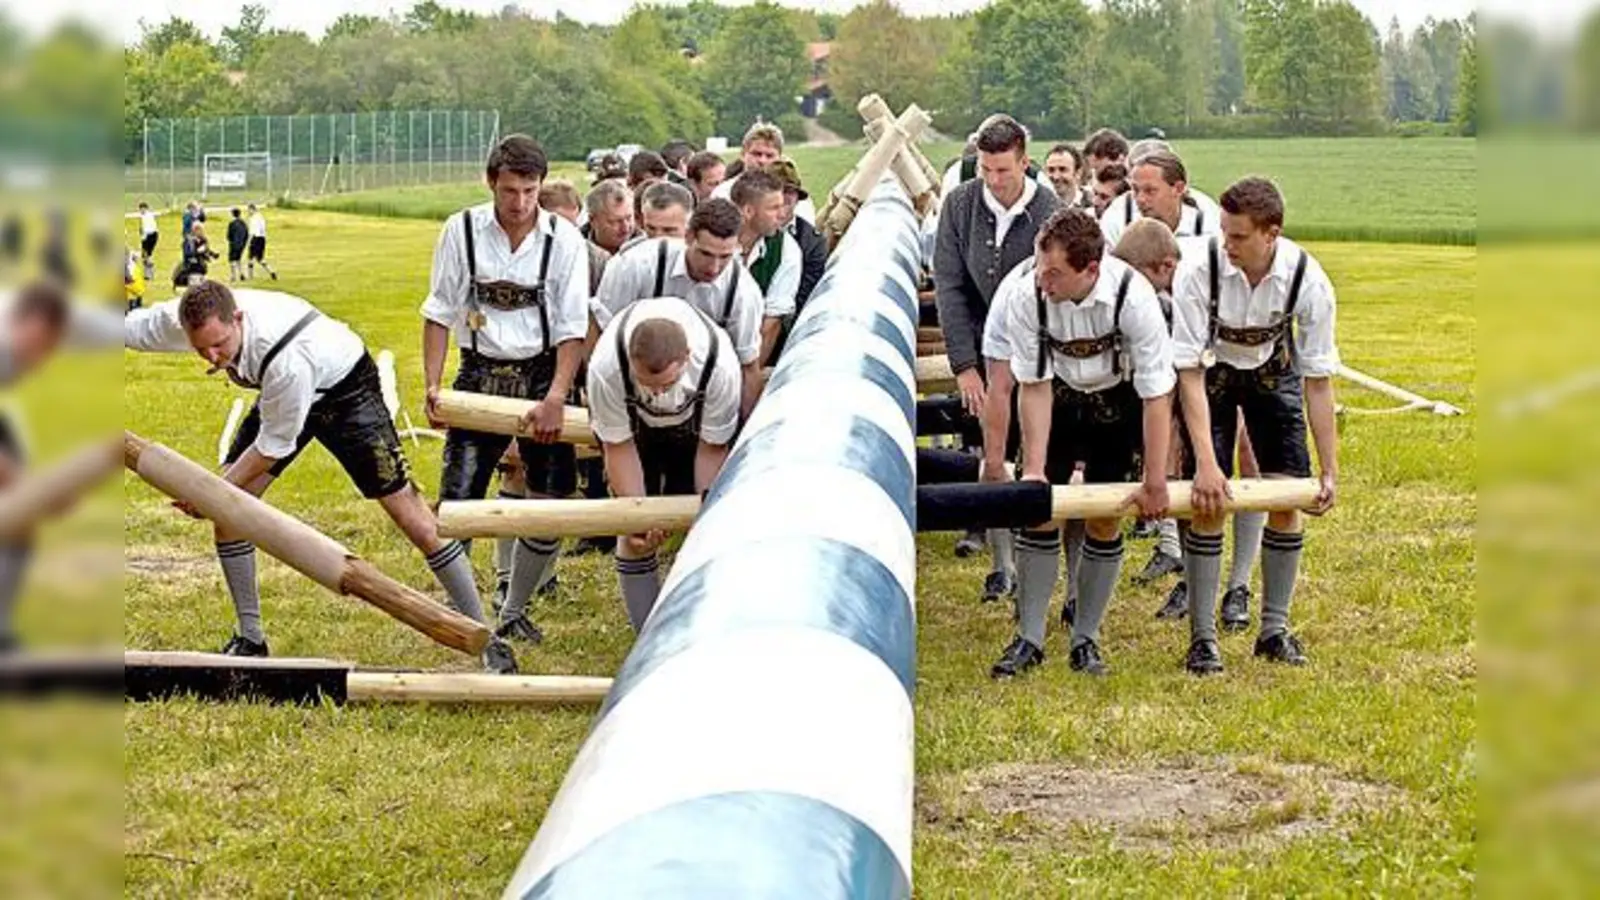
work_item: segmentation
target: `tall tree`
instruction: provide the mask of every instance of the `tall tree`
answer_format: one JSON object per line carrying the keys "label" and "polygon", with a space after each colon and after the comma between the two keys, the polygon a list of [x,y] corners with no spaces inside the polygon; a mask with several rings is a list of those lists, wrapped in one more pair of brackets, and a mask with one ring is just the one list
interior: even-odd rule
{"label": "tall tree", "polygon": [[829,64],[829,82],[838,102],[852,110],[861,97],[874,92],[882,96],[893,110],[899,111],[912,102],[927,103],[926,92],[937,76],[938,56],[932,40],[932,31],[904,14],[888,0],[875,0],[851,10],[839,24],[837,40],[833,42]]}
{"label": "tall tree", "polygon": [[1413,33],[1413,43],[1420,43],[1427,56],[1433,77],[1430,118],[1438,122],[1449,122],[1460,75],[1465,29],[1463,23],[1455,19],[1436,21],[1430,17]]}
{"label": "tall tree", "polygon": [[1600,129],[1600,9],[1589,14],[1582,25],[1574,53],[1574,75],[1572,113],[1578,127],[1588,130]]}
{"label": "tall tree", "polygon": [[1480,127],[1480,102],[1483,95],[1483,74],[1480,69],[1477,29],[1469,28],[1464,32],[1460,70],[1453,110],[1453,120],[1462,134],[1468,136],[1476,136]]}
{"label": "tall tree", "polygon": [[1230,115],[1239,111],[1246,97],[1246,81],[1244,59],[1244,32],[1242,0],[1213,0],[1214,37],[1217,54],[1217,70],[1209,89],[1208,107],[1212,115]]}
{"label": "tall tree", "polygon": [[1321,48],[1314,0],[1245,0],[1245,63],[1250,93],[1256,106],[1280,116],[1296,130],[1311,113],[1314,101],[1312,94],[1316,60]]}
{"label": "tall tree", "polygon": [[1039,134],[1066,135],[1083,129],[1085,114],[1096,23],[1082,0],[999,0],[976,14],[974,45],[982,48],[975,65],[983,106],[1009,111]]}
{"label": "tall tree", "polygon": [[703,81],[705,102],[715,113],[715,127],[724,135],[740,136],[758,118],[773,121],[796,112],[796,97],[800,95],[808,67],[801,39],[796,35],[785,10],[769,0],[762,0],[733,10],[707,50]]}
{"label": "tall tree", "polygon": [[174,16],[156,26],[140,21],[141,34],[140,47],[155,57],[159,58],[175,45],[184,43],[197,44],[207,44],[207,39],[197,26],[188,20]]}
{"label": "tall tree", "polygon": [[385,25],[384,20],[376,16],[351,13],[344,13],[334,20],[323,35],[323,40],[336,39],[342,37],[352,37],[367,33]]}
{"label": "tall tree", "polygon": [[1347,0],[1320,3],[1316,8],[1317,27],[1321,42],[1319,54],[1315,58],[1317,75],[1313,93],[1319,115],[1344,132],[1373,120],[1377,110],[1377,90],[1379,65],[1377,32],[1371,22]]}
{"label": "tall tree", "polygon": [[234,26],[225,26],[221,32],[220,49],[224,63],[234,70],[244,70],[253,59],[259,42],[266,32],[267,7],[261,4],[248,3],[241,8],[239,21]]}

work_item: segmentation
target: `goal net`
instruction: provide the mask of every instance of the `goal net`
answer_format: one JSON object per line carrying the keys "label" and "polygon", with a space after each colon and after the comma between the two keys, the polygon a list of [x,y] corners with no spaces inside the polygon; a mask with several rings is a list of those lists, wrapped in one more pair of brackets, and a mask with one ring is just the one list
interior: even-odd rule
{"label": "goal net", "polygon": [[203,156],[202,181],[202,198],[210,198],[220,194],[249,193],[270,193],[274,158],[270,152],[238,152],[233,153],[208,153]]}

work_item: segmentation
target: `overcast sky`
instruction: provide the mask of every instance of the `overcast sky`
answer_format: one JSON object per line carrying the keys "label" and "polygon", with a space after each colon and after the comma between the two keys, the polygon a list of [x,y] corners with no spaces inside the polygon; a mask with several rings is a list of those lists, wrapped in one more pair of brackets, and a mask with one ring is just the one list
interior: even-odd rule
{"label": "overcast sky", "polygon": [[[235,22],[244,0],[71,0],[64,2],[0,0],[0,5],[11,16],[37,31],[74,12],[115,31],[122,40],[137,40],[140,20],[156,24],[174,15],[192,20],[214,38],[223,26]],[[1408,30],[1426,17],[1463,17],[1476,8],[1530,21],[1549,33],[1559,33],[1572,25],[1599,0],[1429,0],[1351,0],[1383,30],[1395,15]],[[410,8],[412,0],[289,0],[269,3],[269,25],[319,35],[338,15],[348,12],[382,15]],[[570,17],[590,23],[615,22],[633,5],[633,0],[511,0],[522,8],[547,19],[559,11]],[[988,0],[895,0],[899,7],[913,14],[965,10],[984,6]],[[779,0],[785,5],[844,12],[863,0]],[[446,6],[491,13],[504,7],[508,0],[440,0]],[[728,0],[729,5],[739,5],[749,0]],[[669,3],[687,0],[663,0]]]}

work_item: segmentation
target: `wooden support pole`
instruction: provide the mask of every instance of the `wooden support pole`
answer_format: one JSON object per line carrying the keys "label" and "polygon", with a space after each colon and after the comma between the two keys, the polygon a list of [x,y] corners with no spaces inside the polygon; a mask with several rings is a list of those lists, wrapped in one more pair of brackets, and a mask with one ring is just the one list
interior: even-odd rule
{"label": "wooden support pole", "polygon": [[880,137],[860,160],[850,174],[830,195],[826,204],[819,214],[817,224],[832,248],[846,231],[858,211],[881,179],[898,152],[911,141],[916,139],[931,122],[931,117],[921,110],[916,110],[921,114],[911,117],[909,130],[898,123],[887,125]]}
{"label": "wooden support pole", "polygon": [[513,676],[476,673],[381,673],[356,671],[349,674],[346,681],[348,702],[412,702],[543,706],[600,704],[611,690],[612,678],[577,676]]}
{"label": "wooden support pole", "polygon": [[[687,531],[699,512],[700,498],[692,495],[647,498],[490,501],[464,501],[441,504],[440,535],[457,538],[512,537],[584,537],[636,533],[652,530]],[[1119,517],[1134,514],[1128,499],[1139,484],[1054,485],[1051,494],[1052,520]],[[1319,489],[1315,479],[1241,479],[1230,482],[1233,495],[1226,508],[1228,512],[1306,509],[1313,505]],[[1194,514],[1189,482],[1169,481],[1170,516],[1189,519]]]}
{"label": "wooden support pole", "polygon": [[104,441],[85,447],[45,470],[35,473],[25,473],[12,485],[0,492],[0,540],[11,540],[29,532],[43,520],[53,515],[95,487],[117,470],[122,456],[121,441]]}
{"label": "wooden support pole", "polygon": [[487,627],[386,576],[370,564],[318,530],[251,495],[164,446],[124,432],[124,465],[146,482],[171,497],[188,502],[205,517],[246,538],[271,555],[337,594],[355,596],[443,645],[471,655],[480,653],[491,637]]}
{"label": "wooden support pole", "polygon": [[914,365],[918,390],[923,393],[938,393],[952,391],[956,385],[956,379],[946,355],[919,357]]}
{"label": "wooden support pole", "polygon": [[[918,151],[913,142],[908,141],[891,160],[890,167],[920,216],[926,216],[938,202],[940,180]],[[870,142],[878,142],[891,122],[897,124],[909,134],[922,129],[917,126],[920,117],[927,115],[915,104],[910,105],[897,120],[887,105],[878,95],[873,94],[862,98],[857,107],[865,122],[864,133]]]}
{"label": "wooden support pole", "polygon": [[[445,389],[440,391],[436,408],[439,420],[450,427],[489,433],[532,437],[532,433],[521,428],[522,417],[536,405],[532,401]],[[581,407],[565,406],[560,442],[581,445],[597,444],[590,425],[588,411]]]}
{"label": "wooden support pole", "polygon": [[[870,130],[873,123],[882,119],[895,119],[892,110],[879,94],[873,93],[862,97],[858,104],[858,113],[866,124],[864,131],[869,140],[876,140],[877,136]],[[941,176],[913,140],[900,154],[911,159],[929,184],[936,189],[941,185]],[[902,118],[911,112],[909,106]]]}
{"label": "wooden support pole", "polygon": [[1434,401],[1342,364],[1339,369],[1340,376],[1365,388],[1385,395],[1405,403],[1409,409],[1426,409],[1437,415],[1448,416],[1463,415],[1462,409],[1442,401]]}

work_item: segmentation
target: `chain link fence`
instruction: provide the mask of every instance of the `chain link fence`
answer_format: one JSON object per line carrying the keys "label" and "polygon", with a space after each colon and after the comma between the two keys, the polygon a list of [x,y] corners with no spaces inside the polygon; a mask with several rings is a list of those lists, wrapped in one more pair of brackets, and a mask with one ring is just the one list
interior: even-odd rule
{"label": "chain link fence", "polygon": [[301,198],[325,194],[469,180],[480,177],[484,160],[499,135],[499,113],[492,110],[392,110],[380,112],[158,119],[146,119],[127,156],[124,202],[130,209],[142,199],[156,207],[173,207],[195,198],[210,204],[271,202],[281,197]]}

